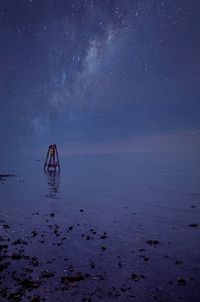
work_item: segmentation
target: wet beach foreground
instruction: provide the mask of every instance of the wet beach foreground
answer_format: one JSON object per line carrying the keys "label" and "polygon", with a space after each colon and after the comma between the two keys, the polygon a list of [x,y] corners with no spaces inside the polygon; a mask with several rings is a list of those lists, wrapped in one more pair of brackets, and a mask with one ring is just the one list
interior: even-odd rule
{"label": "wet beach foreground", "polygon": [[200,167],[200,162],[197,157],[184,154],[138,154],[134,155],[91,155],[68,157],[62,159],[60,173],[44,173],[42,168],[43,160],[30,159],[17,165],[8,166],[1,171],[0,184],[0,301],[106,301],[171,301],[198,302],[200,297]]}

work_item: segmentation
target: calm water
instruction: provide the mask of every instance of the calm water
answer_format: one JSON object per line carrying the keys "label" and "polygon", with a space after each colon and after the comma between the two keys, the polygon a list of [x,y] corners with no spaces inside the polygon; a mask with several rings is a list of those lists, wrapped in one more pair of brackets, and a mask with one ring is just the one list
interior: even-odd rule
{"label": "calm water", "polygon": [[[33,158],[19,159],[11,164],[4,162],[1,172],[13,172],[16,176],[0,181],[1,236],[8,246],[3,252],[6,257],[3,262],[9,262],[8,267],[1,272],[1,301],[31,301],[34,297],[41,301],[43,297],[48,301],[99,301],[199,301],[200,292],[200,162],[199,157],[188,154],[146,154],[129,155],[86,155],[61,158],[61,174],[43,173],[43,158]],[[37,288],[23,289],[19,280],[28,279],[41,282]],[[67,276],[76,276],[79,272],[85,277],[82,281],[62,282],[61,278]],[[47,270],[55,275],[47,278],[42,278],[41,273]],[[29,244],[11,244],[20,238]],[[13,259],[13,253],[20,253],[23,259]],[[38,259],[38,265],[31,262],[32,256]]]}

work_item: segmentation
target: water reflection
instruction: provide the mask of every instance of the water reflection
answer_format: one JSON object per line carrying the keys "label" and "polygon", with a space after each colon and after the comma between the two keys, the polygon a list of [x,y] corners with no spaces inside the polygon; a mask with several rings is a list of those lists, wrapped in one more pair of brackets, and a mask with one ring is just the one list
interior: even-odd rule
{"label": "water reflection", "polygon": [[59,194],[60,177],[60,173],[61,172],[53,170],[55,171],[45,171],[45,174],[47,178],[48,187],[49,189],[49,193],[45,196],[52,199],[57,199]]}

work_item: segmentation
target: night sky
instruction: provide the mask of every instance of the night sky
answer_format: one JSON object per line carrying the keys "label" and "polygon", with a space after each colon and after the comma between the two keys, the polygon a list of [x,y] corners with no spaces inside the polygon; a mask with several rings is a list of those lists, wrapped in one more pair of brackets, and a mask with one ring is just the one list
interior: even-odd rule
{"label": "night sky", "polygon": [[21,150],[46,150],[49,144],[57,143],[62,153],[119,152],[200,149],[200,0],[194,0],[80,0],[0,0],[0,131],[1,151],[10,153]]}

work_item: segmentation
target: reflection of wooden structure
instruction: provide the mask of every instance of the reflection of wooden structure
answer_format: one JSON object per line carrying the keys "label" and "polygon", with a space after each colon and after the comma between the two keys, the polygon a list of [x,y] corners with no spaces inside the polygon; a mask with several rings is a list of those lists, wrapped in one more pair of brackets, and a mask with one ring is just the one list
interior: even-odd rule
{"label": "reflection of wooden structure", "polygon": [[53,199],[57,199],[59,194],[59,189],[60,179],[59,181],[60,170],[56,171],[58,170],[52,169],[54,170],[45,170],[45,174],[47,178],[48,187],[49,191],[46,197]]}
{"label": "reflection of wooden structure", "polygon": [[54,145],[50,145],[48,150],[44,166],[45,171],[46,169],[48,170],[52,169],[56,170],[57,166],[60,172],[60,166],[58,154],[57,149],[57,147],[55,143]]}

